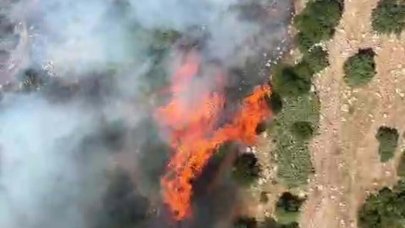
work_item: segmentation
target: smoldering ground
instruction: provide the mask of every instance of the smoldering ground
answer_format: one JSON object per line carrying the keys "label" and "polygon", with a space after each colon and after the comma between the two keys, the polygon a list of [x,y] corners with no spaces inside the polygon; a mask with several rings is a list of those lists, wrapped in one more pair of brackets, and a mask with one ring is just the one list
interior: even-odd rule
{"label": "smoldering ground", "polygon": [[[270,60],[276,60],[287,43],[287,26],[290,15],[291,1],[209,0],[205,1],[185,0],[154,0],[148,1],[126,0],[21,0],[17,1],[4,1],[0,12],[15,28],[1,31],[13,35],[17,46],[7,46],[7,59],[0,63],[7,66],[2,73],[2,95],[0,113],[0,226],[9,228],[92,227],[142,227],[153,226],[157,223],[162,226],[163,209],[159,197],[159,178],[171,153],[166,143],[166,139],[155,124],[151,113],[163,99],[158,91],[164,90],[173,71],[173,61],[183,47],[198,49],[207,66],[214,62],[228,73],[226,89],[230,104],[235,103],[249,92],[253,86],[266,80],[265,69]],[[204,197],[203,192],[196,201],[196,217],[192,223],[210,221],[210,226],[215,226],[221,219],[222,211],[214,209],[225,206],[213,203],[225,198],[220,193],[225,189],[235,189],[226,180]],[[225,200],[228,208],[233,208],[235,200]],[[6,34],[0,34],[0,43],[4,42]],[[214,84],[208,76],[207,85]],[[201,201],[213,202],[199,206]],[[208,211],[219,211],[215,216]]]}

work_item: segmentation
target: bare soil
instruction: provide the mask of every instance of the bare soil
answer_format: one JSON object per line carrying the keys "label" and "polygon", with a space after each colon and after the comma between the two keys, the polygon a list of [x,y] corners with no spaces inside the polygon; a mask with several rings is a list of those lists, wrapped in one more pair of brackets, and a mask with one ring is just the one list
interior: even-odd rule
{"label": "bare soil", "polygon": [[[378,128],[383,125],[395,127],[402,133],[405,127],[405,33],[400,37],[378,36],[371,29],[371,10],[376,7],[378,0],[352,0],[345,2],[345,10],[340,24],[333,39],[326,44],[329,53],[330,67],[316,77],[315,84],[321,103],[321,118],[319,135],[315,137],[311,145],[312,158],[316,173],[310,182],[308,199],[304,206],[300,221],[301,228],[312,228],[357,227],[357,212],[367,195],[386,185],[393,185],[397,180],[395,169],[400,153],[398,152],[395,159],[384,164],[379,161],[378,143],[374,136]],[[358,89],[352,89],[346,86],[343,80],[344,75],[343,65],[347,58],[353,55],[363,48],[372,48],[376,54],[377,75],[369,85]],[[403,139],[400,139],[400,148],[403,144]]]}

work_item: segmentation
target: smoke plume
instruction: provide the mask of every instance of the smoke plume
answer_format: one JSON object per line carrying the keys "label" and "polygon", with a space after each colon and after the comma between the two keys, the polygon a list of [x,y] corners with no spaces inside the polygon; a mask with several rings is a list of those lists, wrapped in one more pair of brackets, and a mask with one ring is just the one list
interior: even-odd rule
{"label": "smoke plume", "polygon": [[[290,18],[291,0],[147,0],[7,0],[0,3],[0,17],[5,19],[0,24],[0,78],[1,90],[0,113],[0,227],[15,228],[50,228],[125,227],[130,224],[142,227],[154,226],[163,215],[159,180],[171,155],[168,134],[160,129],[153,116],[153,110],[167,102],[167,89],[185,52],[196,51],[201,59],[202,70],[196,73],[201,76],[191,81],[193,90],[191,94],[182,94],[191,101],[199,99],[199,91],[213,91],[219,86],[215,75],[219,72],[225,75],[224,85],[229,105],[222,118],[226,122],[226,114],[236,109],[238,101],[252,91],[254,86],[266,81],[268,69],[279,57],[288,45],[287,25]],[[215,219],[209,223],[214,226],[219,216],[209,216],[207,207],[201,209],[203,215]],[[200,199],[212,198],[216,201],[222,196],[218,194]],[[225,181],[220,188],[226,189],[233,185]],[[198,222],[204,222],[205,218],[197,218],[193,226]],[[116,175],[110,175],[116,172],[120,173],[118,183]],[[217,207],[217,203],[211,203],[209,207]]]}

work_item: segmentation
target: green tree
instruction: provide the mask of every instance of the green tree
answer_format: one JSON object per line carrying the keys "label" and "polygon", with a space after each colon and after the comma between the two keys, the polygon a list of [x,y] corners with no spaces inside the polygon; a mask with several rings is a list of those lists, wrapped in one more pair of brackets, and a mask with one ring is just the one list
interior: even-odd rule
{"label": "green tree", "polygon": [[374,58],[375,54],[372,49],[362,49],[356,54],[350,57],[344,64],[344,70],[345,74],[344,79],[347,84],[352,87],[358,87],[367,84],[376,74]]}
{"label": "green tree", "polygon": [[264,220],[264,221],[259,224],[259,228],[299,228],[299,224],[296,222],[291,223],[287,224],[283,224],[277,223],[277,221],[270,217],[269,217]]}
{"label": "green tree", "polygon": [[250,185],[259,177],[260,173],[260,167],[258,163],[258,161],[255,155],[251,153],[244,153],[237,158],[234,164],[232,175],[235,181],[241,185],[244,186],[248,186]]}
{"label": "green tree", "polygon": [[335,28],[338,24],[340,20],[342,13],[342,5],[341,1],[335,0],[317,0],[315,1],[310,1],[305,8],[300,14],[295,17],[295,26],[300,32],[297,37],[299,44],[300,49],[305,49],[303,51],[308,50],[312,46],[317,43],[321,41],[329,39],[333,36]]}
{"label": "green tree", "polygon": [[399,134],[397,130],[393,128],[383,126],[379,128],[377,132],[376,137],[379,142],[379,146],[378,150],[380,157],[381,162],[385,162],[392,158],[396,149],[398,145]]}
{"label": "green tree", "polygon": [[311,123],[304,121],[300,121],[293,123],[291,126],[291,133],[298,139],[303,140],[307,140],[311,138],[313,136],[314,130],[311,124]]}
{"label": "green tree", "polygon": [[299,32],[296,36],[295,38],[298,49],[302,52],[300,53],[305,53],[309,50],[316,44],[319,43],[319,42],[312,40],[309,36],[302,32]]}
{"label": "green tree", "polygon": [[280,112],[282,110],[283,104],[281,96],[278,93],[274,92],[273,92],[270,97],[266,98],[267,103],[271,110],[276,114]]}
{"label": "green tree", "polygon": [[282,96],[299,96],[305,94],[309,92],[311,87],[311,80],[310,76],[306,73],[302,73],[303,68],[294,67],[288,66],[283,66],[277,69],[275,74],[272,79],[274,91]]}
{"label": "green tree", "polygon": [[276,205],[276,215],[278,223],[285,224],[290,224],[296,222],[299,214],[299,210],[304,200],[288,192],[286,192],[282,194],[282,195],[279,199]]}
{"label": "green tree", "polygon": [[374,30],[378,33],[385,34],[395,34],[399,35],[405,27],[405,0],[380,0],[377,6],[372,13],[372,26]]}
{"label": "green tree", "polygon": [[307,63],[308,65],[312,70],[312,72],[317,73],[321,71],[326,68],[329,64],[328,58],[328,54],[324,49],[323,51],[322,47],[316,46],[317,47],[313,47],[309,52],[305,53],[303,57],[303,61]]}
{"label": "green tree", "polygon": [[401,228],[405,226],[405,192],[396,186],[393,191],[388,188],[384,188],[378,192],[378,194],[369,196],[363,206],[360,208],[358,216],[359,218],[359,227],[364,228]]}
{"label": "green tree", "polygon": [[239,217],[234,223],[234,228],[257,228],[257,222],[255,218],[247,217]]}

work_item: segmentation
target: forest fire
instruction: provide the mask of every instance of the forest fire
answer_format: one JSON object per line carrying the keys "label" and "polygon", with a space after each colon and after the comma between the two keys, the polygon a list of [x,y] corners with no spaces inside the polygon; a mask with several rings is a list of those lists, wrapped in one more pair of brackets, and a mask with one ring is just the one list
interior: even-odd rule
{"label": "forest fire", "polygon": [[229,141],[236,141],[247,145],[255,142],[257,126],[267,118],[271,113],[264,98],[270,95],[271,91],[270,87],[266,85],[256,87],[251,94],[243,100],[237,111],[229,122],[221,125],[219,120],[226,101],[221,83],[225,80],[223,73],[215,74],[215,88],[206,88],[200,83],[193,83],[200,70],[201,59],[196,52],[191,51],[187,53],[172,77],[172,84],[170,88],[172,98],[167,104],[156,111],[155,116],[160,126],[168,134],[170,145],[174,153],[167,167],[166,173],[161,180],[164,201],[169,207],[175,220],[183,220],[191,215],[191,200],[193,193],[192,181],[200,175],[204,167],[220,145]]}

